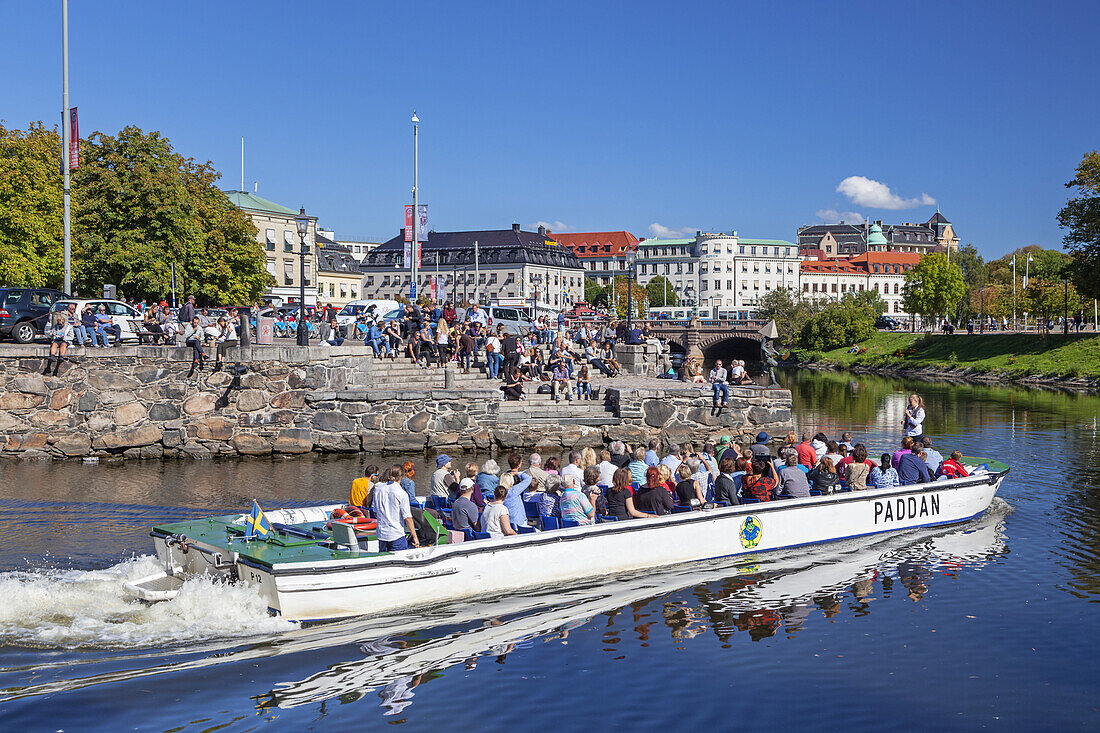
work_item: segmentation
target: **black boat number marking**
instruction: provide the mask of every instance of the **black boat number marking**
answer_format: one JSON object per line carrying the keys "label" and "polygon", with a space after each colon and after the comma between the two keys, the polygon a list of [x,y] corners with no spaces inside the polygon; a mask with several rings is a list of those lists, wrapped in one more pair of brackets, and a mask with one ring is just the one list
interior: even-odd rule
{"label": "black boat number marking", "polygon": [[918,497],[900,498],[882,501],[876,500],[874,504],[874,516],[875,524],[901,521],[926,517],[936,516],[940,514],[940,496],[935,494]]}
{"label": "black boat number marking", "polygon": [[249,571],[250,581],[254,583],[262,584],[262,576],[251,570]]}

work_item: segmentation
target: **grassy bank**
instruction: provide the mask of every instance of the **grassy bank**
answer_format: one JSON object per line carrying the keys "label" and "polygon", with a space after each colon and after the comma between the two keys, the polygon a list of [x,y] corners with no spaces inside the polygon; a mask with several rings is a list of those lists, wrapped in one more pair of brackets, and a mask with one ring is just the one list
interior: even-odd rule
{"label": "grassy bank", "polygon": [[1002,373],[1011,378],[1032,376],[1100,378],[1100,336],[1093,334],[1072,335],[1002,334],[975,335],[957,334],[953,336],[879,332],[871,339],[859,345],[865,350],[858,354],[848,353],[848,347],[825,352],[793,351],[792,358],[800,361],[826,363],[841,366],[960,369],[964,368],[983,373]]}

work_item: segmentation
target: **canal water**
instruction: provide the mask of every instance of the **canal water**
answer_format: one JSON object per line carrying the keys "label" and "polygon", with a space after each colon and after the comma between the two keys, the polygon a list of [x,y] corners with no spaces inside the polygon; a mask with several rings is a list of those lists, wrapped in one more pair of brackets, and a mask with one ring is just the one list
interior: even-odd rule
{"label": "canal water", "polygon": [[0,464],[0,729],[16,731],[372,730],[391,724],[406,730],[651,729],[673,730],[840,729],[847,730],[1100,729],[1100,446],[1097,397],[1004,388],[911,383],[863,376],[799,373],[781,375],[794,392],[797,425],[831,435],[849,429],[876,454],[895,447],[906,393],[917,390],[927,401],[927,428],[942,450],[999,458],[1014,467],[993,507],[981,518],[957,527],[837,543],[808,550],[618,577],[599,583],[442,607],[422,613],[300,627],[269,616],[248,588],[191,581],[173,602],[147,606],[127,600],[121,582],[154,571],[147,531],[152,522],[245,510],[255,497],[267,508],[340,498],[365,462],[362,457],[194,462]]}

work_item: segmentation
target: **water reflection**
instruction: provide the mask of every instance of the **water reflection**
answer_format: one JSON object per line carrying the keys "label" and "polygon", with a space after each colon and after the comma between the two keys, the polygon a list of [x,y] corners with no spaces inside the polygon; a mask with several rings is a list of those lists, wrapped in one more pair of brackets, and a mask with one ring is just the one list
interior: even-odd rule
{"label": "water reflection", "polygon": [[[826,620],[849,611],[855,619],[867,615],[876,599],[889,600],[899,584],[906,598],[921,601],[932,582],[997,560],[1008,552],[1003,535],[1003,521],[1010,508],[999,498],[981,519],[949,530],[910,532],[874,542],[847,542],[783,556],[727,562],[683,570],[633,575],[595,585],[555,591],[553,595],[516,596],[452,610],[449,622],[442,626],[435,621],[405,633],[371,637],[368,630],[355,647],[359,657],[340,662],[299,681],[281,683],[256,701],[258,708],[292,708],[336,699],[343,703],[362,700],[375,690],[389,716],[401,713],[414,699],[416,688],[457,667],[471,671],[481,662],[504,664],[510,655],[534,642],[565,641],[581,628],[600,629],[602,652],[615,658],[635,644],[644,648],[662,634],[679,644],[712,632],[724,645],[742,636],[754,642],[783,633],[794,639],[819,612]],[[388,619],[371,621],[371,629],[388,628]]]}

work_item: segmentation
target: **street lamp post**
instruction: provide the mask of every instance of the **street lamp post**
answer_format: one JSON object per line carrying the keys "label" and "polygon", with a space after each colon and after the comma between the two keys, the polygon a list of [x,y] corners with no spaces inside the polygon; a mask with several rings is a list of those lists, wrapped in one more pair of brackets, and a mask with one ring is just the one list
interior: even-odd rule
{"label": "street lamp post", "polygon": [[685,289],[684,293],[686,304],[689,310],[689,320],[695,320],[696,316],[696,295],[694,287],[690,284]]}
{"label": "street lamp post", "polygon": [[306,320],[305,289],[306,275],[305,263],[306,253],[306,236],[308,231],[309,219],[306,215],[304,207],[301,207],[299,215],[295,217],[296,225],[300,240],[300,248],[299,252],[300,262],[300,278],[299,313],[297,331],[297,346],[308,346],[309,342],[308,327]]}
{"label": "street lamp post", "polygon": [[979,330],[979,332],[984,333],[985,325],[986,324],[984,306],[984,292],[985,288],[984,286],[980,289],[981,297],[981,320]]}
{"label": "street lamp post", "polygon": [[414,180],[412,192],[413,196],[413,219],[412,224],[413,228],[412,241],[410,300],[414,306],[417,299],[418,275],[419,243],[418,170],[418,117],[415,111],[412,117],[414,140]]}
{"label": "street lamp post", "polygon": [[628,323],[628,332],[632,331],[632,297],[635,263],[635,258],[633,254],[627,254],[627,264],[629,271],[627,283],[628,289],[628,296],[627,301],[628,313],[627,317]]}
{"label": "street lamp post", "polygon": [[1064,288],[1064,307],[1063,330],[1064,335],[1068,335],[1069,332],[1068,327],[1068,278],[1063,278]]}

